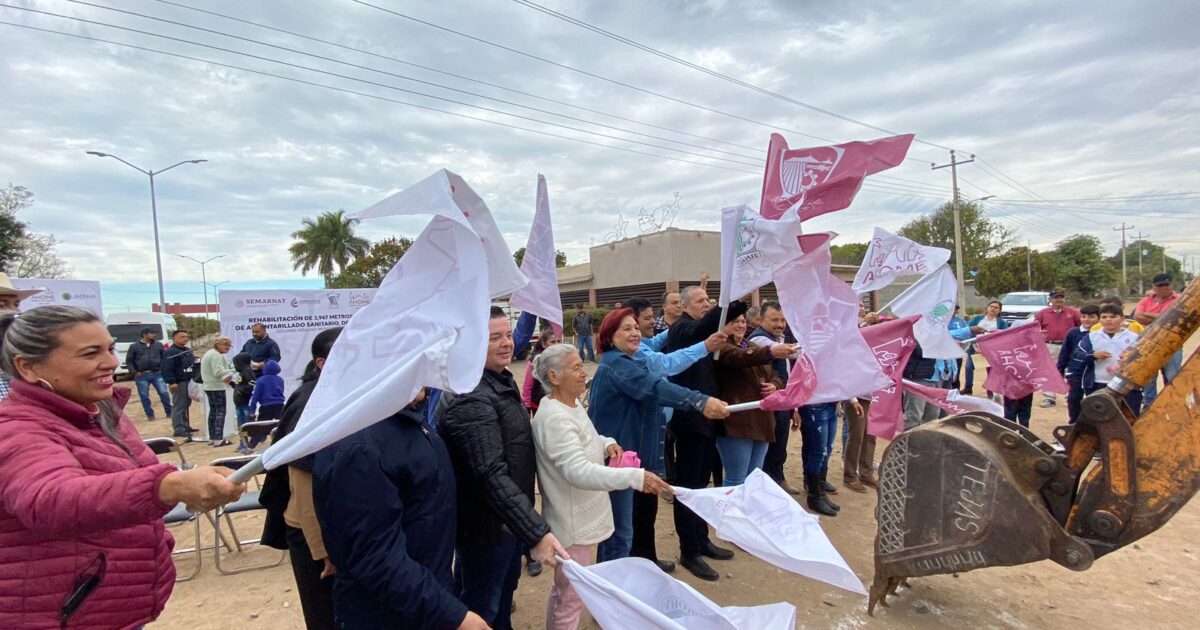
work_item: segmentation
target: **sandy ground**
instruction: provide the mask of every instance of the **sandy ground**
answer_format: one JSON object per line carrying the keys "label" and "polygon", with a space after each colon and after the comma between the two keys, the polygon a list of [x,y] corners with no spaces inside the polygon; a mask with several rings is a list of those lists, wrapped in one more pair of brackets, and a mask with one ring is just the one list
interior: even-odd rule
{"label": "sandy ground", "polygon": [[[866,599],[784,571],[741,552],[728,562],[711,562],[723,575],[718,583],[700,581],[681,569],[674,573],[719,604],[744,606],[786,601],[798,606],[797,628],[885,628],[967,627],[978,628],[1061,628],[1085,626],[1100,628],[1193,628],[1200,606],[1195,595],[1200,588],[1200,502],[1192,502],[1156,534],[1097,561],[1091,570],[1076,574],[1048,561],[1019,567],[993,568],[953,576],[936,576],[914,580],[912,590],[901,590],[891,607],[866,616]],[[289,564],[230,576],[217,573],[209,550],[205,552],[200,576],[189,582],[177,584],[172,598],[154,627],[188,629],[279,629],[303,627],[302,615]],[[821,521],[832,542],[866,584],[873,574],[874,494],[857,494],[844,489],[834,499],[844,507],[839,516]],[[513,623],[519,628],[542,628],[551,575],[547,571],[537,578],[522,576]],[[678,550],[668,505],[659,512],[658,545],[663,559],[677,559]],[[1066,421],[1064,403],[1049,409],[1037,408],[1035,399],[1033,430],[1046,437],[1053,427]],[[226,568],[275,561],[280,555],[274,550],[252,547],[225,563]],[[189,461],[203,463],[216,457],[235,454],[232,447],[216,448],[197,442],[182,447]],[[136,401],[127,409],[145,436],[169,435],[167,421],[146,421]],[[244,538],[256,538],[263,524],[260,514],[237,515],[235,525]],[[793,433],[786,470],[788,478],[798,485],[800,477],[800,441]],[[180,547],[191,546],[191,529],[176,528]],[[835,453],[829,479],[840,480],[840,453]],[[201,532],[205,545],[212,545],[213,530],[204,522]],[[177,558],[181,573],[191,571],[193,558]],[[193,427],[202,424],[197,405],[193,407]],[[523,374],[524,364],[516,364],[513,372]],[[1188,351],[1194,351],[1200,339],[1193,339]],[[584,627],[597,627],[590,619]]]}

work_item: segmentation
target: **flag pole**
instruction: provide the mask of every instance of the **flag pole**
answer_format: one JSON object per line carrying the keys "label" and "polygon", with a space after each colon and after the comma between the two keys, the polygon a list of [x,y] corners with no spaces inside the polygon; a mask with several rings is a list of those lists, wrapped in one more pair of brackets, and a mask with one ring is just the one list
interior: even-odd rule
{"label": "flag pole", "polygon": [[762,408],[762,400],[754,401],[729,405],[727,406],[727,410],[731,413],[753,410],[758,410]]}
{"label": "flag pole", "polygon": [[252,460],[233,472],[228,478],[229,481],[236,484],[243,484],[248,482],[251,478],[265,470],[262,458],[262,455],[258,455]]}
{"label": "flag pole", "polygon": [[[718,332],[722,331],[725,326],[724,321],[727,316],[728,306],[727,304],[721,307],[721,311],[720,320],[718,324]],[[713,353],[713,359],[718,360],[720,356],[721,349],[719,348]]]}

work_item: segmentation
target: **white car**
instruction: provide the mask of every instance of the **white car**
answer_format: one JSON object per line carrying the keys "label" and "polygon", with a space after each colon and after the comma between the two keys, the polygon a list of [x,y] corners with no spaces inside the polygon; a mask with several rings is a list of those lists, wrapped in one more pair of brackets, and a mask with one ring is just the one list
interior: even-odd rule
{"label": "white car", "polygon": [[129,347],[141,338],[141,329],[150,328],[156,331],[158,341],[165,347],[170,344],[171,335],[178,329],[173,316],[155,312],[126,312],[110,314],[107,318],[107,329],[114,339],[116,356],[120,363],[115,372],[116,376],[127,375],[128,371],[125,360]]}
{"label": "white car", "polygon": [[1006,294],[1000,299],[1002,309],[1000,317],[1005,320],[1011,325],[1019,325],[1031,322],[1033,315],[1049,305],[1049,292],[1042,292],[1033,291],[1029,292],[1014,292]]}

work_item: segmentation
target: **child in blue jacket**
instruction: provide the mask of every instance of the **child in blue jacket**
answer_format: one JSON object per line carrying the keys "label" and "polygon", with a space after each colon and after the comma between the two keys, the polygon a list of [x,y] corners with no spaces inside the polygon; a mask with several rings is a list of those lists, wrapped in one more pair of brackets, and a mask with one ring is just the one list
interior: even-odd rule
{"label": "child in blue jacket", "polygon": [[254,388],[249,405],[251,416],[254,420],[275,420],[281,418],[285,401],[284,390],[284,379],[279,376],[281,369],[277,361],[270,359],[265,362],[262,375],[255,380]]}

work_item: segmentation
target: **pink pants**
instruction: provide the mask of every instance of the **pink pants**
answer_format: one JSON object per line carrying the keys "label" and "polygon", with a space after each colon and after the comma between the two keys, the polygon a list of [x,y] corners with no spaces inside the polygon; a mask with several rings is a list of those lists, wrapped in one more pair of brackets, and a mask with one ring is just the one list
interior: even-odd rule
{"label": "pink pants", "polygon": [[[548,600],[546,626],[547,630],[576,630],[579,626],[580,620],[584,607],[582,601],[568,580],[561,565],[555,568],[553,583]],[[573,545],[565,549],[573,561],[585,566],[593,564],[595,555],[596,545]]]}

